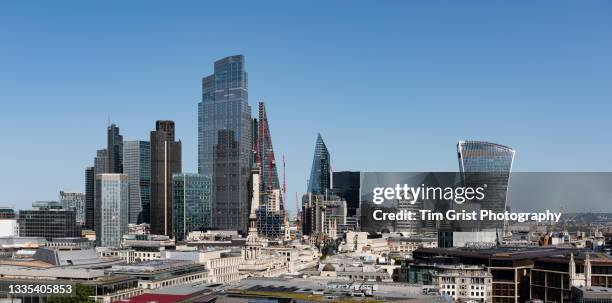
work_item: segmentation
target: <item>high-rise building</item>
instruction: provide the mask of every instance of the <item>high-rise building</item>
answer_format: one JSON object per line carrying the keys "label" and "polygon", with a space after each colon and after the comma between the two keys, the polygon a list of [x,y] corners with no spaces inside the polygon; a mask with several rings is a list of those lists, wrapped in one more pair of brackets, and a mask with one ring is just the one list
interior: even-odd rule
{"label": "high-rise building", "polygon": [[487,172],[503,173],[507,175],[511,172],[512,165],[515,153],[515,150],[510,147],[494,143],[482,141],[459,141],[457,148],[460,172],[464,173],[473,172],[482,173],[480,172],[489,173]]}
{"label": "high-rise building", "polygon": [[96,216],[95,212],[98,206],[97,207],[98,202],[95,193],[96,192],[95,185],[96,187],[95,177],[99,174],[108,173],[108,149],[101,149],[97,151],[96,156],[94,159],[93,175],[94,179],[94,198],[93,217],[94,219],[93,228],[94,231],[96,227],[95,220]]}
{"label": "high-rise building", "polygon": [[60,201],[62,208],[75,211],[76,215],[76,223],[82,226],[85,225],[86,219],[86,215],[85,194],[81,193],[75,192],[60,191],[59,195]]}
{"label": "high-rise building", "polygon": [[515,150],[507,146],[483,141],[460,141],[457,146],[460,173],[463,181],[467,186],[472,185],[475,187],[486,185],[485,199],[481,203],[481,209],[489,209],[496,213],[500,213],[506,211],[506,203],[508,184],[515,152]]}
{"label": "high-rise building", "polygon": [[87,167],[85,171],[85,206],[86,210],[85,219],[85,224],[84,229],[94,230],[94,218],[95,206],[94,202],[95,198],[95,178],[94,167]]}
{"label": "high-rise building", "polygon": [[311,170],[310,177],[308,181],[308,192],[317,195],[324,195],[331,186],[330,173],[331,168],[330,165],[330,154],[320,134],[318,134],[316,142],[314,155]]}
{"label": "high-rise building", "polygon": [[104,247],[120,247],[122,236],[128,232],[128,216],[129,204],[128,177],[124,174],[98,174],[96,177],[96,196],[98,202],[96,206],[96,245]]}
{"label": "high-rise building", "polygon": [[346,201],[338,196],[332,195],[315,195],[309,194],[303,196],[302,221],[302,231],[304,235],[310,235],[325,234],[333,238],[336,237],[337,231],[339,227],[346,225],[347,211]]}
{"label": "high-rise building", "polygon": [[129,211],[129,223],[133,224],[146,223],[150,223],[150,208],[151,174],[151,151],[149,141],[125,141],[123,145],[123,172],[128,176],[129,190],[130,193],[129,198],[130,202]]}
{"label": "high-rise building", "polygon": [[211,226],[211,186],[210,177],[198,174],[186,173],[182,173],[173,175],[173,190],[174,194],[173,201],[173,222],[174,234],[177,240],[184,240],[189,232],[199,230]]}
{"label": "high-rise building", "polygon": [[255,124],[258,129],[254,132],[255,158],[255,166],[260,169],[260,199],[259,203],[260,207],[256,210],[257,216],[257,226],[259,234],[268,238],[274,239],[280,237],[281,227],[284,223],[284,205],[280,187],[275,157],[270,132],[265,106],[264,102],[259,102],[259,119]]}
{"label": "high-rise building", "polygon": [[151,158],[151,197],[150,210],[151,232],[153,234],[172,236],[172,215],[173,201],[172,178],[173,174],[181,172],[181,141],[175,141],[175,126],[173,121],[156,121],[156,130],[151,132],[150,138]]}
{"label": "high-rise building", "polygon": [[333,172],[332,185],[333,193],[346,200],[347,206],[347,214],[349,217],[353,217],[357,215],[357,210],[360,205],[360,172],[352,171],[343,171],[339,172]]}
{"label": "high-rise building", "polygon": [[20,237],[43,237],[49,240],[53,238],[80,237],[80,229],[76,221],[76,213],[72,210],[63,209],[58,201],[39,201],[32,204],[32,209],[24,210],[19,210],[19,233]]}
{"label": "high-rise building", "polygon": [[122,173],[123,167],[123,138],[120,134],[120,130],[115,124],[111,124],[107,129],[107,158],[108,156],[106,173]]}
{"label": "high-rise building", "polygon": [[[463,186],[470,187],[485,187],[484,199],[454,206],[457,211],[473,211],[490,210],[497,214],[506,211],[506,205],[508,186],[515,150],[507,146],[483,141],[460,141],[457,145],[457,149],[460,175]],[[454,222],[454,231],[450,239],[454,246],[463,246],[473,242],[498,242],[503,233],[504,221],[480,220],[478,221],[464,221]]]}
{"label": "high-rise building", "polygon": [[224,229],[246,231],[249,212],[248,187],[252,162],[253,152],[251,108],[248,104],[248,95],[247,74],[245,70],[245,61],[243,55],[234,55],[214,62],[214,73],[202,79],[202,101],[198,105],[198,173],[212,178],[213,226]]}

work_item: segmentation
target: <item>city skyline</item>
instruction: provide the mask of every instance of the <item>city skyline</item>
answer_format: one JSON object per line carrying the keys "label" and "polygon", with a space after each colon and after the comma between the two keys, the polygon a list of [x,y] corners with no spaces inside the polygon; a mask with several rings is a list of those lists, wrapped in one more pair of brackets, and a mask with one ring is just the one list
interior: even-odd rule
{"label": "city skyline", "polygon": [[[609,143],[603,143],[612,124],[609,120],[610,106],[603,103],[612,97],[609,84],[612,61],[606,54],[612,50],[609,38],[612,26],[606,4],[559,4],[545,17],[551,26],[539,21],[538,12],[550,9],[553,3],[530,4],[531,12],[524,12],[519,5],[502,4],[488,5],[503,15],[494,21],[483,11],[460,8],[456,15],[433,5],[416,5],[441,22],[435,26],[423,16],[376,11],[375,21],[358,24],[369,10],[368,4],[356,3],[344,18],[347,24],[332,26],[327,34],[318,37],[317,31],[330,24],[333,14],[305,9],[320,20],[312,31],[302,25],[289,26],[291,17],[275,17],[240,34],[246,41],[229,41],[213,46],[190,42],[196,37],[219,37],[216,33],[205,33],[205,22],[189,14],[172,29],[161,30],[166,21],[142,20],[145,26],[127,27],[128,34],[110,38],[107,34],[118,32],[99,28],[105,22],[96,18],[85,22],[90,7],[81,4],[73,9],[82,16],[70,16],[66,22],[53,23],[50,13],[30,9],[27,14],[40,17],[29,27],[2,12],[2,23],[22,25],[21,31],[0,33],[7,42],[0,63],[7,68],[0,72],[0,81],[8,85],[0,94],[0,100],[11,103],[0,114],[8,143],[1,164],[5,172],[0,179],[7,189],[0,192],[0,205],[26,209],[33,201],[55,199],[60,189],[85,192],[83,170],[90,165],[96,150],[105,146],[107,121],[118,125],[125,140],[147,140],[152,122],[165,119],[176,121],[177,139],[183,141],[183,172],[197,172],[197,109],[201,78],[211,73],[211,63],[224,57],[243,53],[247,62],[252,109],[260,99],[266,102],[277,157],[287,156],[287,206],[293,213],[295,192],[305,192],[316,134],[321,132],[330,151],[333,171],[457,171],[454,147],[459,140],[484,140],[511,146],[517,150],[514,171],[611,171],[612,165],[606,160],[612,149]],[[148,32],[149,28],[160,30],[161,38],[141,37],[123,47],[111,46],[95,51],[100,42],[85,40],[92,30],[116,45],[131,34]],[[100,63],[68,50],[59,54],[54,41],[65,43],[76,40],[75,47],[92,54]],[[325,47],[300,51],[305,42],[287,35],[293,32],[307,36]],[[378,49],[359,41],[363,39],[374,42],[397,41],[397,49]],[[105,12],[101,15],[128,22],[128,12]],[[245,7],[237,10],[245,25],[254,20]],[[166,41],[175,43],[176,47],[147,50],[142,49]],[[272,34],[257,41],[247,37],[262,30]],[[523,15],[523,26],[511,25],[511,18]],[[26,185],[16,181],[34,172],[35,176]],[[46,79],[32,89],[31,75]],[[29,50],[42,48],[50,51],[42,56]],[[279,44],[276,40],[281,36],[294,43]],[[395,24],[394,30],[382,34],[382,28]],[[74,28],[70,22],[83,22],[83,28]],[[466,119],[469,113],[477,113],[479,119]],[[68,140],[50,140],[59,133]],[[306,15],[291,15],[305,23]],[[169,14],[188,11],[175,7]],[[476,25],[488,21],[488,30]],[[184,36],[170,37],[184,29]],[[377,106],[361,108],[369,101]],[[275,29],[280,24],[287,25],[285,30]],[[591,19],[580,18],[587,11]],[[455,45],[463,38],[467,45]],[[26,10],[26,4],[13,7]],[[399,17],[387,22],[384,17]],[[458,29],[449,30],[456,21]],[[177,49],[181,58],[171,54]]]}

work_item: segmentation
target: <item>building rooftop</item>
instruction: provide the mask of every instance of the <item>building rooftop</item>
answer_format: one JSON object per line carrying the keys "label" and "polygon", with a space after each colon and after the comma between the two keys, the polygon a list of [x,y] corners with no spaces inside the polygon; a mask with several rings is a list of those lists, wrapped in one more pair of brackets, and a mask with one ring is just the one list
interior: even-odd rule
{"label": "building rooftop", "polygon": [[123,265],[115,265],[108,271],[117,272],[146,273],[154,273],[163,271],[170,270],[181,267],[197,265],[194,263],[189,261],[175,260],[151,260],[142,262]]}
{"label": "building rooftop", "polygon": [[509,248],[490,248],[480,249],[458,248],[419,248],[414,253],[415,255],[422,254],[435,254],[445,256],[451,256],[466,257],[479,258],[503,260],[518,260],[533,259],[550,256],[558,255],[564,253],[576,252],[576,249],[572,249],[544,247],[525,247]]}
{"label": "building rooftop", "polygon": [[101,258],[97,255],[93,249],[81,250],[65,250],[53,249],[45,247],[40,247],[36,252],[33,257],[36,260],[41,261],[57,266],[85,265],[90,264],[98,264],[103,262]]}

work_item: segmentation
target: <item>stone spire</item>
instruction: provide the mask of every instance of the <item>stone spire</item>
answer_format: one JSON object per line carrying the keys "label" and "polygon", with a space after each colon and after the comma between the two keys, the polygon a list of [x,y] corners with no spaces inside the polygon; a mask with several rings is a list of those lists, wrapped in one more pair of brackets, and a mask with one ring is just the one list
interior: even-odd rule
{"label": "stone spire", "polygon": [[252,196],[250,213],[249,218],[249,224],[248,233],[244,250],[244,256],[247,260],[259,258],[261,247],[260,242],[258,237],[256,209],[259,207],[260,191],[259,193],[260,183],[259,167],[257,167],[252,170]]}
{"label": "stone spire", "polygon": [[569,269],[569,279],[570,285],[575,286],[576,286],[576,274],[574,256],[572,252],[570,255],[570,260],[568,265]]}
{"label": "stone spire", "polygon": [[590,257],[590,253],[588,252],[587,251],[584,264],[585,284],[586,288],[592,287],[591,286],[591,270],[592,270]]}

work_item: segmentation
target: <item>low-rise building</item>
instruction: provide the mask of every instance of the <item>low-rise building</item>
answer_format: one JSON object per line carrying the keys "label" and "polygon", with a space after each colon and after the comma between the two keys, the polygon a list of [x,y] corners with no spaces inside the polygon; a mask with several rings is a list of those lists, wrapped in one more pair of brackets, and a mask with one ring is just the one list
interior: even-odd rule
{"label": "low-rise building", "polygon": [[164,258],[174,260],[186,260],[201,264],[206,268],[207,274],[207,283],[228,283],[240,280],[242,275],[239,272],[239,267],[243,260],[240,251],[235,251],[229,248],[224,249],[192,250],[183,250],[165,251]]}
{"label": "low-rise building", "polygon": [[171,260],[155,260],[123,265],[115,265],[105,271],[109,274],[132,277],[138,279],[138,287],[147,290],[176,285],[198,282],[206,282],[207,277],[207,273],[203,265],[187,261]]}
{"label": "low-rise building", "polygon": [[472,266],[458,265],[456,266],[441,266],[432,276],[433,285],[439,289],[440,294],[450,296],[453,300],[462,302],[471,300],[477,302],[492,302],[492,274],[480,266]]}

